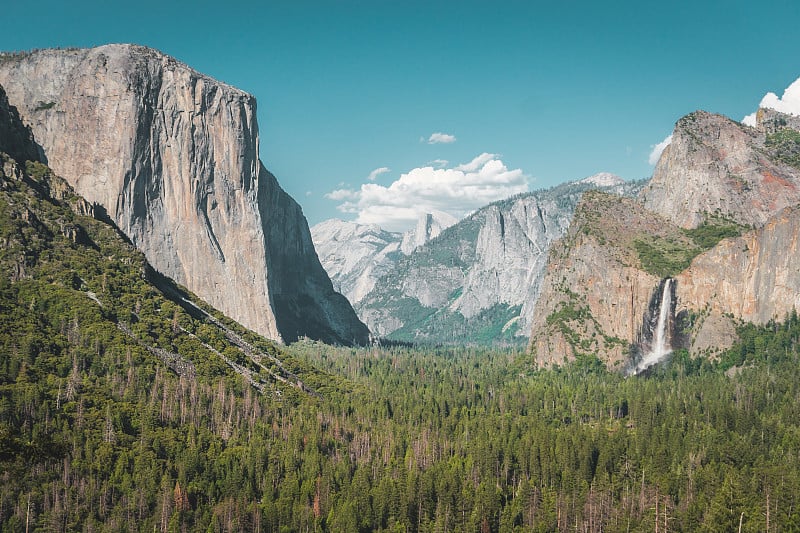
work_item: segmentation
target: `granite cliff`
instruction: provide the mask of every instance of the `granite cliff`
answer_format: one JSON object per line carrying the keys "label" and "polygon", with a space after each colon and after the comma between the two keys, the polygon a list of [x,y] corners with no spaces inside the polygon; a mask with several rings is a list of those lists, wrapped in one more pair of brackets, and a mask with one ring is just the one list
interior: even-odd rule
{"label": "granite cliff", "polygon": [[762,325],[772,320],[782,320],[794,310],[800,310],[800,264],[796,261],[800,250],[800,206],[796,205],[782,210],[771,218],[761,227],[747,232],[738,237],[724,239],[718,245],[695,258],[688,269],[676,276],[678,313],[684,310],[697,314],[699,318],[694,326],[691,347],[693,354],[728,346],[733,341],[734,319]]}
{"label": "granite cliff", "polygon": [[[741,321],[764,324],[773,319],[780,320],[800,305],[800,269],[794,264],[800,238],[800,129],[800,119],[768,110],[759,111],[757,128],[747,127],[720,116],[698,111],[678,121],[672,140],[660,159],[653,178],[635,201],[596,193],[585,195],[568,233],[551,248],[543,287],[534,316],[530,347],[538,364],[560,363],[581,354],[596,354],[613,368],[624,369],[651,347],[655,316],[664,300],[671,317],[666,326],[671,349],[687,348],[692,355],[710,355],[730,345],[736,337],[735,326]],[[665,279],[674,279],[665,290]]]}
{"label": "granite cliff", "polygon": [[576,210],[573,222],[568,232],[551,247],[541,294],[534,313],[530,346],[540,365],[559,364],[580,354],[596,354],[612,368],[621,368],[630,354],[630,346],[641,339],[641,331],[653,292],[658,290],[662,273],[654,272],[641,252],[642,246],[656,242],[676,250],[695,250],[692,241],[676,226],[661,216],[648,210],[637,200],[595,192],[585,194]]}
{"label": "granite cliff", "polygon": [[108,45],[93,49],[49,50],[3,56],[0,60],[0,82],[37,142],[43,160],[89,201],[100,206],[157,270],[181,283],[232,318],[269,338],[289,342],[303,335],[330,342],[365,343],[369,334],[344,297],[335,292],[315,253],[306,221],[298,204],[286,194],[258,159],[259,143],[255,98],[202,74],[158,51],[135,45]]}
{"label": "granite cliff", "polygon": [[25,127],[22,122],[16,107],[10,105],[4,88],[0,85],[0,145],[5,153],[18,162],[22,164],[26,161],[39,161],[40,156],[33,139],[33,135],[30,129]]}
{"label": "granite cliff", "polygon": [[666,148],[657,164],[652,178],[640,195],[646,208],[661,214],[683,228],[695,227],[703,222],[705,213],[721,213],[743,225],[761,226],[780,209],[800,203],[800,172],[781,155],[774,138],[777,129],[782,129],[796,123],[798,118],[768,110],[760,110],[755,129],[719,115],[698,111],[682,118],[676,123],[671,142]]}
{"label": "granite cliff", "polygon": [[434,213],[428,213],[420,217],[415,228],[403,233],[400,248],[403,253],[408,255],[421,246],[440,235],[444,230],[458,222],[456,218],[444,212],[438,212]]}
{"label": "granite cliff", "polygon": [[[399,253],[397,241],[407,242],[410,238],[384,232],[376,227],[357,227],[351,223],[327,222],[317,227],[315,240],[323,263],[331,276],[351,298],[359,315],[375,334],[394,340],[455,343],[472,342],[482,343],[519,342],[528,333],[550,243],[562,234],[568,226],[575,206],[582,193],[598,187],[623,194],[637,194],[642,184],[627,184],[616,176],[601,174],[581,181],[523,195],[488,205],[446,229],[408,254]],[[422,220],[414,232],[430,237],[430,220]]]}

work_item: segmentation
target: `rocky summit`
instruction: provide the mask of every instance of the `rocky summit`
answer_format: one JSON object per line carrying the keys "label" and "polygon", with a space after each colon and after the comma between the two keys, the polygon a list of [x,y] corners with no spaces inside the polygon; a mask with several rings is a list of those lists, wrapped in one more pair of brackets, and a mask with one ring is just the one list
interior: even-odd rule
{"label": "rocky summit", "polygon": [[651,180],[640,195],[645,207],[664,216],[683,228],[695,228],[704,221],[706,213],[721,213],[743,225],[761,226],[780,209],[800,203],[800,173],[791,160],[799,155],[787,150],[778,131],[797,131],[788,126],[797,124],[798,118],[768,110],[761,110],[757,115],[757,128],[749,127],[723,116],[700,111],[685,116],[677,122],[670,143],[660,157]]}
{"label": "rocky summit", "polygon": [[347,297],[352,304],[357,304],[374,288],[376,283],[402,255],[407,255],[437,236],[446,228],[456,223],[457,219],[446,213],[438,212],[421,215],[415,227],[403,233],[386,231],[374,224],[367,225],[336,219],[325,220],[311,228],[311,235],[321,262],[333,282],[335,289]]}
{"label": "rocky summit", "polygon": [[156,50],[134,45],[108,45],[92,49],[46,50],[0,57],[0,83],[38,144],[43,160],[88,200],[98,206],[144,254],[157,270],[181,283],[233,319],[270,338],[288,342],[304,335],[334,343],[366,343],[369,334],[344,297],[335,292],[315,253],[305,217],[301,209],[259,161],[259,140],[255,97],[202,74]]}
{"label": "rocky summit", "polygon": [[373,289],[377,280],[385,273],[401,254],[400,247],[402,239],[402,234],[384,230],[375,224],[366,225],[335,219],[330,219],[311,227],[311,235],[321,262],[328,273],[336,289],[348,298],[350,302],[357,303]]}

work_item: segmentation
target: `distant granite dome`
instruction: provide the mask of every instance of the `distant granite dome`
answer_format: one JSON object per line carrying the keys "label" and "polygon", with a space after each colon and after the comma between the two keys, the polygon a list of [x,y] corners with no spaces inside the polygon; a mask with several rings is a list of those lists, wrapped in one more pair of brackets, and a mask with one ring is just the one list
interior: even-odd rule
{"label": "distant granite dome", "polygon": [[375,286],[376,281],[384,276],[400,257],[411,254],[415,250],[437,236],[446,228],[456,223],[457,219],[446,213],[436,212],[420,216],[415,227],[403,233],[389,232],[374,224],[366,225],[334,219],[324,221],[311,228],[311,235],[321,262],[331,279],[337,291],[341,292],[354,305],[360,302]]}
{"label": "distant granite dome", "polygon": [[4,56],[0,64],[0,81],[35,137],[49,166],[73,185],[78,193],[101,206],[155,268],[179,282],[235,320],[265,336],[287,342],[303,336],[339,343],[367,343],[368,332],[344,297],[335,292],[314,251],[307,223],[298,204],[286,194],[258,159],[259,141],[255,97],[200,73],[154,49],[128,44],[113,44],[91,49],[47,50]]}
{"label": "distant granite dome", "polygon": [[438,211],[425,214],[419,218],[415,228],[404,233],[401,245],[401,249],[404,254],[408,255],[416,249],[431,240],[439,236],[443,230],[457,223],[459,220],[445,212]]}

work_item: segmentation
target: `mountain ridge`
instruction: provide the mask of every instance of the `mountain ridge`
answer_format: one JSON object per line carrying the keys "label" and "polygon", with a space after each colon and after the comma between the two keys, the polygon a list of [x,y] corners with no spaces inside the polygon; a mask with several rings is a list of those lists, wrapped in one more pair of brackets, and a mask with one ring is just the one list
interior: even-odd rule
{"label": "mountain ridge", "polygon": [[[740,224],[756,226],[764,224],[771,215],[783,208],[800,202],[800,178],[795,168],[778,158],[769,141],[770,135],[774,135],[775,126],[767,126],[766,122],[776,120],[777,112],[763,111],[757,113],[757,127],[746,126],[721,115],[698,111],[681,118],[676,123],[671,142],[665,149],[657,164],[652,178],[641,194],[642,202],[651,210],[660,213],[680,226],[687,228],[697,227],[704,220],[704,213],[721,213]],[[791,117],[785,114],[784,124],[791,124]]]}
{"label": "mountain ridge", "polygon": [[[356,310],[375,335],[406,342],[481,343],[521,343],[528,331],[548,246],[569,225],[572,209],[583,192],[600,186],[621,193],[636,194],[642,183],[627,183],[612,174],[599,174],[582,180],[493,202],[469,215],[408,255],[388,253],[381,256],[376,272],[383,276],[372,282],[373,290],[353,301]],[[341,279],[327,259],[327,244],[318,240],[316,244],[335,284]],[[357,245],[339,242],[339,260]],[[605,184],[598,186],[594,178]]]}

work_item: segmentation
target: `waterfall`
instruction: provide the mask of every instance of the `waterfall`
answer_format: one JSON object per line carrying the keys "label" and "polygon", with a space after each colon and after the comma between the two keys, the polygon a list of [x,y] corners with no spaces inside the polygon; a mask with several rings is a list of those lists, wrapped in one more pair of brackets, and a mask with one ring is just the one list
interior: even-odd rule
{"label": "waterfall", "polygon": [[636,374],[656,364],[661,361],[672,352],[671,344],[670,325],[672,306],[672,285],[674,280],[668,277],[664,282],[661,297],[657,322],[653,331],[649,351],[643,355],[642,359],[636,364],[631,373]]}

